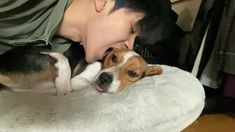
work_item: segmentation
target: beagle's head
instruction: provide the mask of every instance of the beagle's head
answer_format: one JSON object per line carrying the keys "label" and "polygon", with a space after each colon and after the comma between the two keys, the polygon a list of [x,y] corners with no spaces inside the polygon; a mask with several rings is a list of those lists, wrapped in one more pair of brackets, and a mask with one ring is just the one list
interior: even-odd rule
{"label": "beagle's head", "polygon": [[126,86],[135,82],[141,79],[146,76],[158,75],[162,73],[162,71],[161,67],[157,66],[149,66],[145,60],[139,55],[135,52],[131,50],[127,49],[120,49],[118,50],[112,50],[105,58],[102,64],[102,68],[100,72],[97,75],[95,79],[95,86],[98,91],[103,92],[112,93],[116,93],[123,90]]}

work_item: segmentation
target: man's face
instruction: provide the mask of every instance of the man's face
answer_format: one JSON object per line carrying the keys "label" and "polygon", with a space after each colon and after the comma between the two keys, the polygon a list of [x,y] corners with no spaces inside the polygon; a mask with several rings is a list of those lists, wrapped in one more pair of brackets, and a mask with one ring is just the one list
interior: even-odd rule
{"label": "man's face", "polygon": [[91,63],[97,60],[101,60],[107,54],[107,50],[110,48],[116,48],[118,49],[123,48],[127,48],[132,49],[133,47],[134,40],[138,34],[140,29],[137,25],[138,20],[139,20],[144,17],[144,13],[138,12],[134,12],[124,8],[119,9],[112,12],[111,11],[114,5],[114,1],[109,1],[104,7],[103,11],[98,12],[88,21],[87,26],[87,30],[85,38],[84,43],[83,45],[86,53],[86,61]]}

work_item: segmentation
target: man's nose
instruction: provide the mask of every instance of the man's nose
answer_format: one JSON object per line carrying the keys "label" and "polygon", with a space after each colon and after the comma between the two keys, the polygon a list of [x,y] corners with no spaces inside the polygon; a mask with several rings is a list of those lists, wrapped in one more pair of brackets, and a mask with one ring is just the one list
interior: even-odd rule
{"label": "man's nose", "polygon": [[133,49],[134,41],[130,40],[125,40],[127,41],[123,41],[120,45],[120,48]]}
{"label": "man's nose", "polygon": [[129,39],[124,41],[123,44],[124,42],[125,47],[129,49],[133,49],[134,45],[134,40],[135,42],[136,35],[131,35]]}
{"label": "man's nose", "polygon": [[119,42],[114,45],[113,44],[113,48],[118,49],[126,48],[129,49],[133,49],[134,45],[134,40],[135,42],[136,35],[132,35],[127,39]]}

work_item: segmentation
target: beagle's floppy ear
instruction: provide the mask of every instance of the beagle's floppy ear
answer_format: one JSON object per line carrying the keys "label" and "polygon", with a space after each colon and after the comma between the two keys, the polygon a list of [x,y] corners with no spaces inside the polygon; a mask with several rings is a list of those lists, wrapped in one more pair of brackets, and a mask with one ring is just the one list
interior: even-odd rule
{"label": "beagle's floppy ear", "polygon": [[94,3],[95,9],[97,12],[101,12],[105,7],[107,0],[94,0]]}
{"label": "beagle's floppy ear", "polygon": [[149,66],[145,74],[145,76],[149,76],[158,75],[162,74],[163,71],[161,67],[159,66]]}

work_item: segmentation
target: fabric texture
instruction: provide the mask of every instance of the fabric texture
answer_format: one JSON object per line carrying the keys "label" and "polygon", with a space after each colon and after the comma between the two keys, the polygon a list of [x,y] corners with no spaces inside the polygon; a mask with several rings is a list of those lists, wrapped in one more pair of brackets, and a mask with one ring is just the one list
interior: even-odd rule
{"label": "fabric texture", "polygon": [[191,71],[193,67],[194,63],[200,48],[201,44],[202,41],[207,28],[207,26],[209,23],[210,17],[211,19],[211,15],[209,12],[213,7],[213,2],[214,4],[215,0],[203,0],[201,3],[198,13],[195,20],[193,28],[191,32],[190,31],[188,36],[189,40],[189,43],[188,41],[189,47],[186,56],[184,64],[184,69],[188,71]]}
{"label": "fabric texture", "polygon": [[[201,82],[205,85],[212,88],[219,88],[223,87],[223,82],[225,79],[225,73],[230,74],[234,74],[235,72],[235,65],[234,61],[235,45],[234,37],[235,33],[234,27],[235,17],[235,9],[234,11],[235,4],[235,0],[226,0],[223,5],[221,5],[223,8],[222,16],[220,20],[220,22],[218,26],[218,31],[216,37],[212,37],[208,36],[212,39],[216,41],[212,43],[214,45],[212,53],[210,56],[208,63],[206,61],[202,62],[201,61],[201,65],[207,64],[205,68],[201,67],[201,71],[204,70],[201,75],[197,75],[201,78]],[[204,52],[207,53],[208,49],[204,49]],[[228,90],[226,90],[227,94]],[[228,91],[231,91],[231,87],[230,90]]]}
{"label": "fabric texture", "polygon": [[222,72],[223,71],[229,74],[235,74],[235,36],[235,0],[226,0],[226,3],[223,14],[220,24],[220,29],[218,33],[217,39],[217,43],[218,43],[220,47],[218,51],[220,62]]}
{"label": "fabric texture", "polygon": [[7,50],[8,50],[15,46],[20,46],[28,44],[34,45],[38,45],[38,46],[42,45],[44,46],[53,43],[52,37],[54,36],[57,26],[62,19],[64,14],[65,10],[71,2],[73,0],[42,0],[38,1],[30,0],[1,0],[0,3],[0,54]]}
{"label": "fabric texture", "polygon": [[0,92],[0,125],[1,123],[0,131],[35,132],[40,131],[61,132],[68,131],[91,132],[179,132],[192,123],[200,114],[204,106],[205,95],[204,90],[200,82],[191,74],[177,68],[168,66],[162,65],[163,70],[163,74],[144,78],[140,81],[127,87],[124,91],[116,94],[111,94],[99,93],[91,86],[87,86],[82,89],[73,92],[65,96],[61,97],[35,93],[17,93],[6,91]]}
{"label": "fabric texture", "polygon": [[[196,19],[193,31],[191,36],[193,41],[192,41],[188,52],[185,65],[190,72],[191,65],[195,62],[194,56],[198,54],[199,47],[203,48],[199,66],[197,70],[197,77],[201,79],[202,84],[211,88],[219,88],[223,87],[223,83],[225,79],[225,73],[230,74],[235,74],[235,61],[234,63],[235,43],[234,38],[235,32],[234,28],[235,12],[234,8],[235,6],[235,0],[206,0],[202,2]],[[204,43],[201,43],[201,35],[204,35],[206,38]],[[205,33],[206,29],[208,29],[208,34]]]}
{"label": "fabric texture", "polygon": [[226,82],[224,87],[224,91],[223,95],[227,97],[234,98],[235,98],[235,75],[233,75],[229,74],[228,76],[227,74]]}

